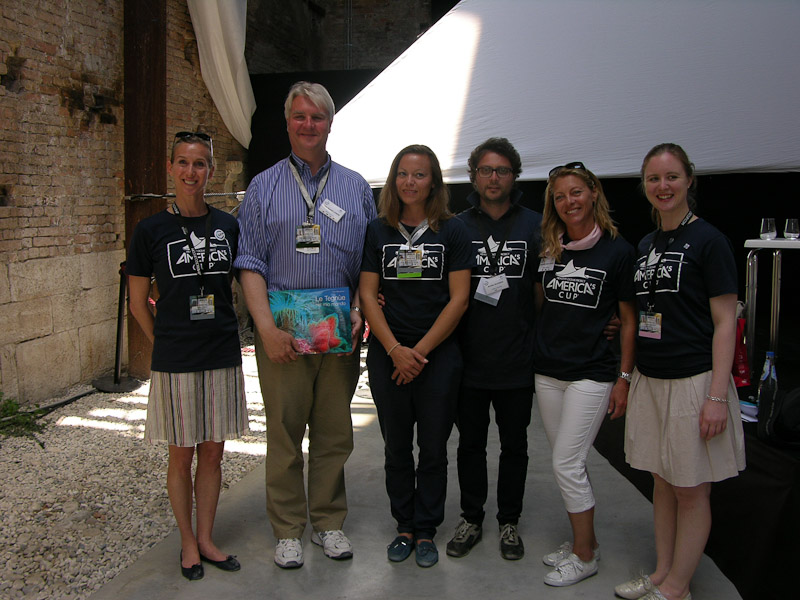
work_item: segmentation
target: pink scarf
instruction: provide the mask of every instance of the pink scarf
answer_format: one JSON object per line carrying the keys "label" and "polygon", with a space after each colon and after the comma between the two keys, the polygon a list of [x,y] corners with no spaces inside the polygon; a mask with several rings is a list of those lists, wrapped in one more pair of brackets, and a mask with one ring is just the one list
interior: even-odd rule
{"label": "pink scarf", "polygon": [[564,245],[563,240],[563,234],[560,234],[559,241],[563,249],[572,250],[582,250],[589,249],[595,246],[597,242],[601,239],[603,233],[598,224],[596,222],[593,230],[585,237],[579,240],[573,240]]}

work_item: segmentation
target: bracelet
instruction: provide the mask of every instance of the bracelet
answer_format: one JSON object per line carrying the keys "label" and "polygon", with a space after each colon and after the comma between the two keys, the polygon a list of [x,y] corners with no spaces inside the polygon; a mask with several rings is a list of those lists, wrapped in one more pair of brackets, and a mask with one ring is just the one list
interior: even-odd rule
{"label": "bracelet", "polygon": [[387,353],[387,356],[389,356],[397,347],[401,345],[398,341]]}
{"label": "bracelet", "polygon": [[359,306],[354,306],[349,310],[357,312],[359,314],[363,313],[362,312]]}
{"label": "bracelet", "polygon": [[708,400],[721,403],[728,404],[729,400],[725,398],[718,397],[709,395],[708,394],[704,397]]}
{"label": "bracelet", "polygon": [[632,374],[628,372],[621,371],[619,372],[618,373],[618,378],[622,379],[628,383],[630,384],[632,380]]}

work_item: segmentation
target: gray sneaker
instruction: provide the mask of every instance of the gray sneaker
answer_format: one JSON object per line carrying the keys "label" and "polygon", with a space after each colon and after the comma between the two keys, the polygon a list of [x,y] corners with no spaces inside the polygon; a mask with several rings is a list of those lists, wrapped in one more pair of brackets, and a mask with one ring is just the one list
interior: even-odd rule
{"label": "gray sneaker", "polygon": [[454,536],[447,544],[446,549],[446,555],[459,558],[467,555],[474,546],[481,540],[482,534],[482,526],[467,522],[463,517],[457,526]]}
{"label": "gray sneaker", "polygon": [[518,560],[524,557],[524,545],[518,533],[516,525],[511,523],[506,523],[500,527],[500,549],[502,557],[507,560]]}

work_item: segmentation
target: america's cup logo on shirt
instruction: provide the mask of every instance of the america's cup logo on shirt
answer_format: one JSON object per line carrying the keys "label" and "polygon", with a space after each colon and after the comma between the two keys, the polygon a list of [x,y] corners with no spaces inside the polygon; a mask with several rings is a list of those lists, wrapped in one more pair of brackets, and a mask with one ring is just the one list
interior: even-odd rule
{"label": "america's cup logo on shirt", "polygon": [[[524,274],[527,257],[527,242],[523,240],[509,240],[504,243],[498,258],[498,273],[502,273],[511,278],[521,278]],[[482,241],[472,241],[476,259],[472,273],[473,277],[487,277],[491,275],[491,263],[486,251],[486,247]],[[487,241],[492,257],[496,256],[499,244],[491,235]]]}
{"label": "america's cup logo on shirt", "polygon": [[680,280],[684,257],[683,252],[669,252],[659,253],[652,249],[648,255],[640,257],[637,262],[637,268],[634,274],[634,281],[637,295],[648,294],[653,280],[657,280],[656,293],[669,292],[678,292],[680,288]]}
{"label": "america's cup logo on shirt", "polygon": [[544,292],[548,301],[555,302],[588,308],[597,308],[602,292],[603,286],[607,273],[602,270],[585,267],[576,267],[573,259],[565,265],[557,265],[553,272],[544,274]]}
{"label": "america's cup logo on shirt", "polygon": [[[173,278],[196,276],[196,271],[194,263],[194,256],[184,237],[183,238],[167,244],[167,253],[169,265]],[[208,269],[203,271],[208,274],[229,273],[231,266],[231,252],[230,245],[222,229],[218,229],[212,234],[209,246],[209,252]],[[203,267],[205,267],[205,258],[206,242],[205,237],[197,236],[194,232],[190,232],[190,239],[198,259]]]}

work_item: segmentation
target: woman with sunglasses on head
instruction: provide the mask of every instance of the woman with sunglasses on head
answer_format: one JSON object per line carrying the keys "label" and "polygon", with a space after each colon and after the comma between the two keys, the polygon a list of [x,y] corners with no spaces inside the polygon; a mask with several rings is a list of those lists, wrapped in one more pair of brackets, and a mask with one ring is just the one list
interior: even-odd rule
{"label": "woman with sunglasses on head", "polygon": [[[150,389],[144,440],[169,443],[167,490],[181,536],[181,572],[189,581],[203,578],[202,560],[226,571],[240,570],[236,557],[221,552],[211,539],[221,480],[221,463],[225,440],[237,438],[248,431],[237,320],[232,297],[233,262],[238,240],[238,223],[234,217],[204,203],[206,185],[214,171],[212,139],[205,133],[179,132],[175,137],[167,167],[175,186],[175,199],[167,209],[139,222],[131,240],[126,268],[129,282],[131,312],[153,345]],[[153,274],[159,291],[154,314],[150,311],[149,298]],[[193,495],[196,503],[196,534],[192,526]],[[192,460],[197,453],[196,474],[192,482]]]}
{"label": "woman with sunglasses on head", "polygon": [[[473,246],[463,223],[448,211],[449,196],[436,155],[425,145],[412,145],[401,150],[394,160],[379,200],[379,217],[368,225],[360,282],[361,305],[373,337],[367,356],[370,384],[385,444],[385,474],[392,515],[397,523],[397,535],[387,548],[387,558],[395,563],[406,559],[416,546],[416,563],[423,568],[433,566],[439,559],[433,538],[443,519],[447,479],[447,442],[454,422],[456,402],[462,368],[460,349],[453,333],[468,304]],[[415,467],[413,448],[415,427],[419,460]],[[378,303],[379,289],[386,299],[383,310]]]}
{"label": "woman with sunglasses on head", "polygon": [[680,146],[668,143],[655,146],[647,153],[641,168],[642,185],[658,228],[639,243],[635,281],[639,313],[636,366],[631,387],[625,439],[626,460],[635,468],[652,472],[654,480],[653,506],[657,562],[655,571],[615,587],[617,596],[653,600],[679,600],[691,597],[689,585],[705,546],[711,527],[710,497],[711,483],[735,476],[745,467],[743,436],[737,394],[731,373],[735,341],[735,315],[738,289],[737,274],[731,243],[724,234],[693,213],[694,166]]}
{"label": "woman with sunglasses on head", "polygon": [[[572,527],[572,540],[542,558],[544,563],[555,568],[545,575],[544,583],[554,586],[572,585],[596,573],[599,548],[594,529],[594,498],[586,467],[587,454],[607,413],[614,420],[625,413],[631,371],[634,364],[635,323],[633,277],[634,249],[619,234],[609,214],[609,206],[599,179],[581,163],[575,162],[551,170],[546,190],[542,229],[542,249],[537,290],[538,323],[534,364],[536,397],[546,434],[553,451],[552,465]],[[621,322],[620,336],[621,358],[603,330],[618,311]]]}

